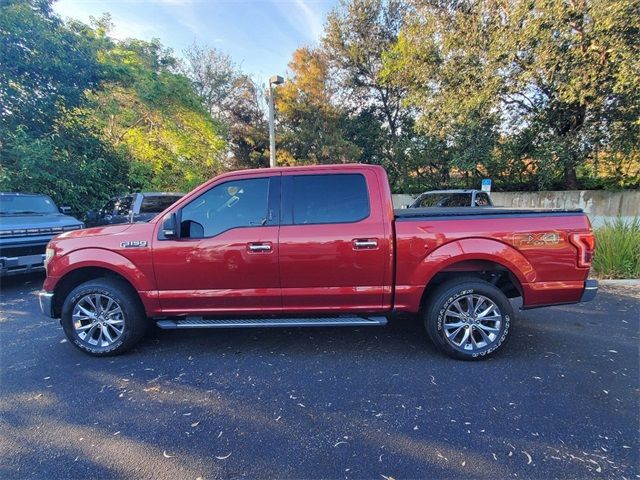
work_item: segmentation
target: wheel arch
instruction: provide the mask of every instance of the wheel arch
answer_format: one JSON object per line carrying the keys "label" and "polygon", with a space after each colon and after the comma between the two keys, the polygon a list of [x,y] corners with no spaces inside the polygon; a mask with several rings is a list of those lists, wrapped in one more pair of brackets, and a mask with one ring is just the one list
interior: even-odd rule
{"label": "wheel arch", "polygon": [[112,269],[99,266],[84,266],[68,271],[56,284],[54,291],[53,311],[57,319],[61,314],[64,302],[71,291],[78,286],[88,281],[104,278],[117,280],[122,285],[144,305],[142,299],[133,285],[126,277]]}
{"label": "wheel arch", "polygon": [[524,295],[523,284],[535,281],[535,271],[532,265],[522,254],[512,247],[501,242],[487,239],[474,239],[470,238],[445,244],[431,252],[425,259],[423,263],[431,273],[423,281],[424,288],[420,300],[420,308],[423,308],[426,300],[429,296],[439,285],[456,277],[475,277],[486,281],[498,287],[507,297],[512,298]]}

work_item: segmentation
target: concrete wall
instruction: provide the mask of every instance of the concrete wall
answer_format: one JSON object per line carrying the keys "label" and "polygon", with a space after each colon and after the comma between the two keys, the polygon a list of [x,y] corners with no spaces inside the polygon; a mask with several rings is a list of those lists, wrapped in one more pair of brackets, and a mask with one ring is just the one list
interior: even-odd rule
{"label": "concrete wall", "polygon": [[[492,192],[491,197],[496,206],[524,208],[581,208],[587,213],[592,223],[596,227],[619,216],[628,221],[636,217],[640,217],[640,190],[629,190],[621,192],[614,192],[594,190],[584,190],[580,191],[554,191],[532,192]],[[413,196],[400,194],[393,195],[394,207],[399,208],[410,203]]]}

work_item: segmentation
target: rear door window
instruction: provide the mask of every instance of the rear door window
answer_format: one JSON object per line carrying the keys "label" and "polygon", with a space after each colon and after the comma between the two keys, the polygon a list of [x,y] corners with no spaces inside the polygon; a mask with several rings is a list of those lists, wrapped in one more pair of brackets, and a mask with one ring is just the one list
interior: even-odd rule
{"label": "rear door window", "polygon": [[144,196],[140,209],[140,214],[159,213],[163,211],[182,197],[178,195],[155,195],[151,196]]}
{"label": "rear door window", "polygon": [[361,174],[330,174],[326,175],[306,175],[292,176],[292,218],[293,224],[301,225],[309,224],[351,223],[360,221],[368,217],[370,213],[369,197],[365,177]]}

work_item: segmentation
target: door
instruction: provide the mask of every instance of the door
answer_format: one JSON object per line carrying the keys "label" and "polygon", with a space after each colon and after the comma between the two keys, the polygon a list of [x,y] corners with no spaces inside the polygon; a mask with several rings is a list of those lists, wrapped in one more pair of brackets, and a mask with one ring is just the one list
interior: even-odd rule
{"label": "door", "polygon": [[282,175],[283,189],[282,218],[279,237],[280,265],[283,305],[284,311],[350,312],[382,310],[385,279],[385,270],[389,268],[390,248],[384,222],[378,190],[370,187],[378,185],[374,171],[367,170],[363,173],[335,174],[286,174]]}
{"label": "door", "polygon": [[248,313],[279,312],[281,308],[281,296],[278,267],[278,229],[280,186],[279,176],[226,180],[213,186],[178,210],[178,220],[180,224],[180,239],[162,239],[162,234],[154,243],[153,256],[160,301],[164,314]]}

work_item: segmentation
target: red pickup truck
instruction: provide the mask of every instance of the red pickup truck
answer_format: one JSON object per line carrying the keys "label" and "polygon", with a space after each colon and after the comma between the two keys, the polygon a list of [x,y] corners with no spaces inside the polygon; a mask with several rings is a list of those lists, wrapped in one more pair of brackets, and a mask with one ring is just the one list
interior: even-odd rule
{"label": "red pickup truck", "polygon": [[152,322],[165,329],[238,327],[345,326],[384,325],[389,317],[419,314],[433,343],[446,354],[461,359],[480,359],[497,351],[508,338],[514,314],[509,298],[522,296],[524,309],[592,300],[597,292],[597,282],[587,279],[595,245],[588,218],[579,210],[521,210],[490,208],[393,209],[391,193],[384,169],[368,165],[333,165],[238,171],[221,175],[195,189],[150,222],[107,226],[64,233],[51,240],[46,253],[47,277],[39,297],[43,313],[60,320],[70,343],[93,356],[116,355],[134,346]]}

